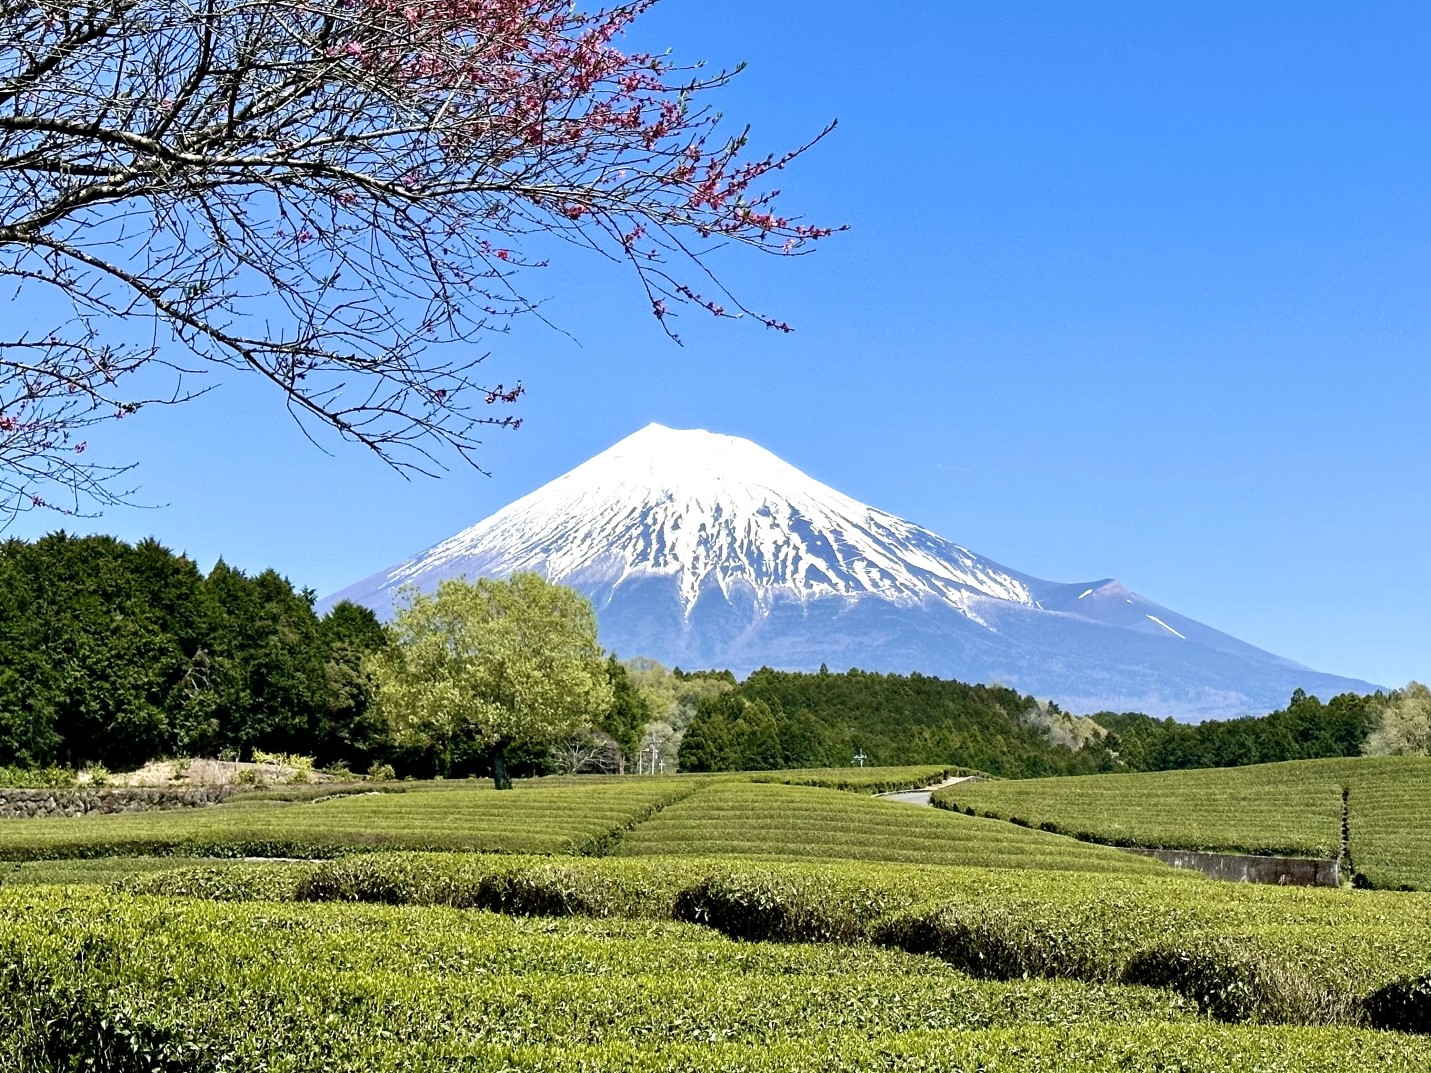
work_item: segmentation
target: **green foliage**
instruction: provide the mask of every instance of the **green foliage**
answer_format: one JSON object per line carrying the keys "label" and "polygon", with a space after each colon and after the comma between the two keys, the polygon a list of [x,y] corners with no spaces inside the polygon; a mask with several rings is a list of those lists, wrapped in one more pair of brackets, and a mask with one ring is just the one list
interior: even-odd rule
{"label": "green foliage", "polygon": [[1393,981],[1379,989],[1365,999],[1368,1022],[1380,1028],[1424,1034],[1431,1033],[1431,973]]}
{"label": "green foliage", "polygon": [[[214,873],[243,866],[246,862],[200,858],[191,859],[167,857],[107,857],[103,858],[16,862],[0,866],[0,886],[34,886],[88,884],[119,884],[136,880],[141,876],[159,873],[170,875],[187,865]],[[215,897],[206,890],[204,897]]]}
{"label": "green foliage", "polygon": [[984,773],[965,768],[933,765],[913,765],[902,767],[857,767],[792,769],[775,772],[756,773],[750,777],[752,782],[776,782],[788,785],[811,786],[873,794],[919,789],[933,786],[952,776],[980,776]]}
{"label": "green foliage", "polygon": [[[1312,1069],[1350,1060],[1393,1071],[1427,1068],[1431,1042],[1365,1028],[1425,1032],[1431,1008],[1431,895],[1222,884],[1045,832],[827,789],[736,778],[542,780],[505,794],[455,781],[304,803],[238,798],[209,810],[0,824],[0,854],[76,857],[116,851],[334,857],[293,863],[189,862],[170,872],[128,860],[26,864],[0,872],[0,1057],[9,1067],[51,1073],[90,1066],[117,1073],[310,1070],[601,1069],[939,1069],[1106,1071]],[[1144,806],[1156,798],[1145,780],[1282,773],[1258,785],[1319,785],[1329,764],[1411,790],[1396,799],[1409,807],[1427,760],[1313,762],[1262,769],[1136,776]],[[119,891],[45,888],[121,876]],[[927,771],[849,773],[870,780],[929,779]],[[950,787],[1072,786],[1099,779]],[[793,780],[843,779],[839,771],[790,773]],[[463,853],[390,852],[443,846]]]}
{"label": "green foliage", "polygon": [[611,703],[593,720],[593,726],[613,739],[628,760],[634,756],[639,746],[642,731],[653,718],[651,706],[646,697],[633,681],[625,665],[619,662],[614,653],[607,658],[606,673],[611,692]]}
{"label": "green foliage", "polygon": [[490,909],[519,915],[618,917],[700,923],[743,941],[811,942],[882,946],[935,957],[979,979],[1010,980],[1043,977],[1101,983],[1134,983],[1167,988],[1207,1015],[1230,1021],[1407,1027],[1431,1017],[1431,990],[1424,983],[1431,961],[1431,899],[1421,895],[1220,884],[1166,871],[1116,874],[859,864],[761,863],[740,858],[565,859],[376,855],[314,865],[270,866],[222,871],[200,868],[127,880],[128,891],[233,900],[277,897]]}
{"label": "green foliage", "polygon": [[613,694],[597,641],[594,610],[582,595],[528,572],[507,579],[447,580],[431,596],[410,592],[408,605],[398,611],[391,628],[392,645],[376,652],[369,662],[381,706],[398,744],[433,756],[438,775],[468,773],[489,756],[496,786],[507,789],[506,752],[515,747],[540,747],[611,710]]}
{"label": "green foliage", "polygon": [[762,668],[739,685],[738,696],[747,702],[762,702],[789,724],[782,737],[784,753],[778,766],[845,766],[861,750],[876,764],[956,764],[1011,778],[1110,770],[1114,764],[1099,728],[1004,687],[967,684],[914,674],[908,676],[851,671],[844,674],[806,674]]}
{"label": "green foliage", "polygon": [[956,784],[935,792],[934,803],[1106,844],[1332,858],[1338,856],[1341,818],[1341,769],[1336,761],[1309,761],[1256,767],[1087,776],[1078,778]]}
{"label": "green foliage", "polygon": [[69,769],[57,767],[27,768],[0,766],[0,788],[74,788],[78,781],[77,773]]}
{"label": "green foliage", "polygon": [[262,750],[254,749],[252,757],[253,762],[260,765],[288,768],[300,773],[308,774],[314,770],[315,762],[314,757],[291,753],[270,753]]}
{"label": "green foliage", "polygon": [[713,782],[674,802],[622,838],[613,851],[618,855],[736,856],[782,860],[861,860],[936,864],[1131,872],[1162,871],[1162,866],[1147,859],[993,821],[973,819],[927,808],[826,789],[729,779]]}
{"label": "green foliage", "polygon": [[326,627],[313,612],[310,597],[270,570],[251,578],[221,562],[204,578],[193,562],[150,539],[133,546],[108,537],[72,537],[60,532],[33,543],[12,540],[0,545],[0,762],[30,766],[97,763],[125,771],[164,755],[210,755],[225,749],[244,754],[254,748],[314,754],[325,762],[362,759],[383,743],[373,738],[359,666],[362,652],[384,641],[370,613],[339,605]]}
{"label": "green foliage", "polygon": [[1423,757],[1349,760],[1342,774],[1347,793],[1348,855],[1358,883],[1385,889],[1413,889],[1431,891],[1431,762]]}
{"label": "green foliage", "polygon": [[[1153,1033],[1141,1045],[1150,1058],[1175,1029],[1206,1032],[1173,996],[1145,989],[1039,980],[1000,983],[973,981],[930,959],[875,948],[731,943],[706,929],[661,922],[523,920],[438,909],[171,902],[89,892],[0,895],[0,960],[6,967],[2,1035],[19,1053],[14,1069],[103,1068],[115,1072],[240,1069],[260,1073],[474,1070],[877,1069],[902,1053],[901,1068],[942,1068],[980,1055],[1019,1069],[1023,1054],[1069,1047],[1070,1026],[1082,1026],[1091,1054],[1101,1024]],[[1278,1040],[1241,1036],[1244,1051]]]}
{"label": "green foliage", "polygon": [[[762,701],[750,702],[737,693],[732,692],[701,698],[694,719],[686,730],[678,752],[678,761],[682,771],[709,772],[776,769],[787,766],[782,732],[788,724],[781,713]],[[809,758],[802,756],[796,766],[806,766]]]}
{"label": "green foliage", "polygon": [[1303,761],[1249,767],[1097,776],[1083,778],[957,784],[934,793],[936,805],[1008,820],[1106,844],[1335,858],[1341,855],[1343,792],[1347,811],[1347,855],[1359,882],[1379,887],[1431,889],[1431,758],[1398,757]]}
{"label": "green foliage", "polygon": [[[198,809],[0,822],[0,861],[137,855],[323,857],[385,849],[550,853],[597,852],[628,827],[698,786],[694,780],[606,780],[597,786],[520,784],[515,792],[501,793],[460,781],[443,790],[415,786],[404,793],[335,793],[332,787],[295,788],[277,793],[240,794],[219,805]],[[298,789],[326,795],[304,802]]]}
{"label": "green foliage", "polygon": [[1365,754],[1372,756],[1431,756],[1431,689],[1415,680],[1403,689],[1392,694],[1379,713],[1374,727],[1365,744]]}
{"label": "green foliage", "polygon": [[1386,700],[1379,694],[1364,696],[1349,693],[1336,696],[1326,705],[1299,689],[1294,693],[1287,707],[1264,716],[1210,721],[1194,726],[1134,713],[1100,713],[1092,719],[1116,735],[1110,746],[1116,751],[1119,767],[1135,771],[1242,766],[1293,760],[1359,756]]}

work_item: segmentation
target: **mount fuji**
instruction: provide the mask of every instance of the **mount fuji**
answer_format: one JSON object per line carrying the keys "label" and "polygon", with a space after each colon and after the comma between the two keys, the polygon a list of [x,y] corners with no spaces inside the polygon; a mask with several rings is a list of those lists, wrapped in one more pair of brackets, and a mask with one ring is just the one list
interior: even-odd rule
{"label": "mount fuji", "polygon": [[1046,581],[1000,565],[925,529],[841,494],[746,439],[652,424],[544,486],[422,553],[326,598],[321,608],[348,598],[388,617],[402,585],[429,591],[446,577],[498,576],[529,570],[584,592],[596,607],[603,644],[625,656],[649,656],[669,666],[729,668],[741,676],[762,665],[791,670],[846,667],[1001,683],[1052,700],[1071,711],[1132,710],[1184,719],[1260,714],[1281,706],[1296,687],[1322,696],[1375,690],[1370,683],[1312,671],[1150,602],[1109,578],[1068,584]]}

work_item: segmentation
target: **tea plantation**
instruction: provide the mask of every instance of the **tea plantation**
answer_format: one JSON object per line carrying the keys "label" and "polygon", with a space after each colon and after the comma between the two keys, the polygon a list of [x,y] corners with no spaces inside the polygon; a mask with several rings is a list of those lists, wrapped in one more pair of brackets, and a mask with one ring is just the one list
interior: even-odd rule
{"label": "tea plantation", "polygon": [[1359,881],[1378,888],[1431,890],[1431,757],[1395,757],[1301,761],[1243,767],[1000,782],[960,783],[936,792],[935,804],[981,816],[995,817],[1104,844],[1334,858],[1344,853]]}
{"label": "tea plantation", "polygon": [[[490,1070],[1008,1071],[1312,1071],[1341,1066],[1398,1071],[1431,1069],[1431,894],[1411,892],[1280,888],[1215,883],[1120,851],[998,821],[884,801],[834,787],[847,773],[791,773],[785,785],[734,777],[541,781],[508,793],[452,784],[320,801],[234,801],[201,811],[0,823],[0,988],[0,1068],[47,1073],[237,1073]],[[926,772],[864,774],[866,789],[933,778]]]}

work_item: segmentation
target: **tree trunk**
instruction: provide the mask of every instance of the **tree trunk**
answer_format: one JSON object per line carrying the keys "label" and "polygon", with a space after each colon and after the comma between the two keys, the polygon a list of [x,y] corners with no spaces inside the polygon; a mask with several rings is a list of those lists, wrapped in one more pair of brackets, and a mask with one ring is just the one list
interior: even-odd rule
{"label": "tree trunk", "polygon": [[513,785],[510,777],[507,771],[504,745],[496,745],[491,752],[492,774],[495,788],[499,790],[511,790]]}

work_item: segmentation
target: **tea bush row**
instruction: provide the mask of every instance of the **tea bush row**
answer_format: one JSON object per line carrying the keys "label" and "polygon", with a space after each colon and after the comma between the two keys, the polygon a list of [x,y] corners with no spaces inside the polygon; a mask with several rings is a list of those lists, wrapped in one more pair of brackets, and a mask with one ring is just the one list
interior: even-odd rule
{"label": "tea bush row", "polygon": [[1053,831],[1104,844],[1330,858],[1338,856],[1341,834],[1341,761],[1308,761],[1240,768],[1188,770],[1000,782],[960,783],[935,792],[936,805]]}
{"label": "tea bush row", "polygon": [[968,767],[917,765],[897,767],[794,769],[755,773],[749,776],[750,781],[825,788],[872,794],[918,789],[933,786],[953,776],[986,776],[983,772]]}
{"label": "tea bush row", "polygon": [[380,850],[436,850],[603,855],[763,856],[774,859],[857,860],[1123,872],[1159,872],[1156,862],[1066,838],[837,790],[730,779],[646,779],[587,784],[533,784],[508,792],[474,789],[357,795],[309,802],[278,802],[245,795],[205,810],[0,823],[0,860],[151,855],[320,858]]}
{"label": "tea bush row", "polygon": [[806,1040],[827,1049],[849,1039],[890,1040],[907,1033],[981,1031],[998,1027],[1097,1023],[1162,1024],[1193,1020],[1184,1002],[1152,989],[1039,980],[1002,983],[974,981],[935,961],[895,951],[734,943],[690,926],[647,922],[520,921],[491,914],[362,906],[223,905],[84,893],[72,892],[0,896],[0,1034],[32,1070],[98,1068],[114,1073],[235,1069],[262,1071],[480,1068],[496,1053],[557,1049],[612,1047],[649,1059],[671,1045],[742,1044],[747,1050]]}
{"label": "tea bush row", "polygon": [[770,864],[732,859],[563,859],[446,855],[380,854],[307,864],[195,869],[138,876],[124,884],[129,892],[230,900],[269,899],[431,905],[489,909],[511,914],[687,921],[745,940],[875,945],[935,956],[967,973],[989,979],[1036,977],[1144,984],[1172,989],[1212,1016],[1231,1021],[1431,1027],[1431,988],[1417,988],[1431,967],[1431,899],[1424,895],[1224,884],[1177,874],[1128,875],[855,864]]}
{"label": "tea bush row", "polygon": [[576,853],[598,851],[624,830],[699,787],[698,781],[654,780],[616,782],[596,788],[580,786],[525,787],[509,792],[472,788],[444,792],[366,793],[306,801],[273,801],[242,795],[209,809],[0,822],[0,861],[117,856],[328,857],[345,853],[386,849]]}
{"label": "tea bush row", "polygon": [[1341,851],[1343,791],[1347,800],[1350,865],[1361,881],[1382,888],[1431,889],[1431,758],[1394,757],[1302,761],[1227,769],[1210,769],[1036,780],[955,784],[934,793],[935,804],[974,815],[994,817],[1103,844],[1334,858]]}
{"label": "tea bush row", "polygon": [[[349,905],[221,904],[70,890],[0,892],[0,1063],[30,1073],[95,1069],[110,1073],[423,1073],[454,1070],[719,1071],[963,1070],[1098,1073],[1277,1071],[1354,1067],[1399,1073],[1431,1067],[1431,1041],[1403,1035],[1323,1028],[1229,1027],[1198,1020],[1178,996],[1146,987],[1044,980],[979,981],[930,958],[870,946],[734,943],[707,930],[662,921],[517,919],[479,912]],[[576,867],[626,868],[626,862],[582,861]]]}
{"label": "tea bush row", "polygon": [[1375,888],[1431,890],[1431,763],[1419,758],[1388,758],[1368,761],[1365,774],[1354,769],[1348,783],[1349,854],[1351,865],[1360,880]]}
{"label": "tea bush row", "polygon": [[946,812],[828,789],[730,780],[711,783],[670,806],[626,834],[612,849],[617,855],[708,856],[725,855],[793,860],[859,860],[996,867],[1148,873],[1165,870],[1147,859],[1035,831],[1022,830],[1003,823],[952,815]]}

